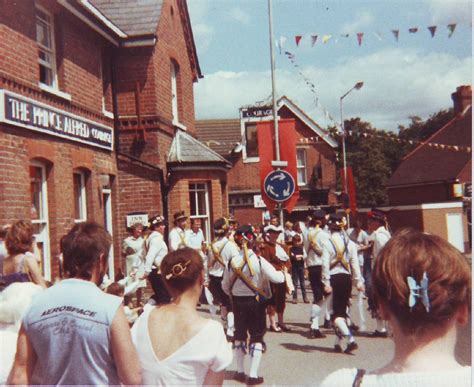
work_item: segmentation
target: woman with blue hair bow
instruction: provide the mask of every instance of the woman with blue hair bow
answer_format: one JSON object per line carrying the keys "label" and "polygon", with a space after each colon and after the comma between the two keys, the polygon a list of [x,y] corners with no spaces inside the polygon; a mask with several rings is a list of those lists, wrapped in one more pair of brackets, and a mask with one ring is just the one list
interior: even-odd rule
{"label": "woman with blue hair bow", "polygon": [[376,261],[372,275],[375,302],[381,317],[387,321],[393,333],[394,349],[393,359],[386,365],[378,370],[367,372],[360,369],[344,369],[334,372],[323,382],[323,386],[374,386],[378,385],[391,386],[399,385],[408,386],[471,386],[471,367],[460,363],[455,356],[458,326],[467,324],[471,302],[471,270],[465,257],[446,241],[439,237],[413,230],[407,229],[400,231],[385,245]]}

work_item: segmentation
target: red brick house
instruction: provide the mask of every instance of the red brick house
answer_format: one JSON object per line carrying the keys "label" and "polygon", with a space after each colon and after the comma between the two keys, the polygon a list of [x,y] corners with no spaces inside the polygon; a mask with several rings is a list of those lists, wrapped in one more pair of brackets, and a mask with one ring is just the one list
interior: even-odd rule
{"label": "red brick house", "polygon": [[409,226],[439,235],[448,240],[462,251],[469,251],[471,231],[469,227],[471,212],[472,154],[470,149],[472,142],[472,93],[471,86],[460,86],[452,96],[456,116],[448,123],[437,131],[424,143],[420,145],[407,155],[389,180],[387,187],[389,199],[391,224],[394,228]]}
{"label": "red brick house", "polygon": [[[194,216],[202,218],[207,225],[227,210],[226,172],[230,166],[227,161],[194,139],[194,106],[193,83],[202,77],[193,38],[186,0],[119,0],[111,2],[106,0],[34,0],[14,1],[0,0],[0,29],[0,207],[0,225],[22,218],[32,220],[36,228],[36,236],[41,252],[43,274],[48,279],[54,279],[59,273],[57,256],[59,240],[77,221],[94,220],[105,225],[115,239],[109,262],[111,276],[122,266],[120,256],[120,242],[126,234],[126,215],[135,212],[151,215],[162,212],[169,217],[175,211],[181,209]],[[182,150],[193,157],[182,158]],[[173,146],[179,150],[168,157]],[[200,165],[198,173],[192,168]]]}
{"label": "red brick house", "polygon": [[[264,120],[272,120],[270,116],[256,117],[245,117],[241,108],[241,119],[203,120],[197,120],[196,125],[198,138],[224,157],[233,165],[228,174],[229,208],[232,213],[242,222],[258,223],[262,222],[262,215],[266,208],[261,200],[259,164],[256,122]],[[300,140],[297,144],[297,182],[300,192],[300,198],[292,213],[286,216],[285,219],[300,220],[315,206],[328,207],[337,205],[336,188],[336,154],[337,142],[289,98],[284,96],[278,100],[278,114],[281,119],[294,119],[297,132]]]}

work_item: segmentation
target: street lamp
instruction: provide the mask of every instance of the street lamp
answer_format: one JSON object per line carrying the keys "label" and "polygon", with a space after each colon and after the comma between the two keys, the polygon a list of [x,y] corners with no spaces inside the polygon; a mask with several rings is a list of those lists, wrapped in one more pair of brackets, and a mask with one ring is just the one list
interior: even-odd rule
{"label": "street lamp", "polygon": [[345,140],[346,134],[343,116],[343,99],[351,92],[355,89],[356,90],[357,90],[361,89],[364,83],[360,81],[359,81],[349,90],[343,95],[340,98],[340,111],[341,121],[342,137],[343,153],[343,157],[344,179],[344,192],[347,196],[347,170],[346,159]]}

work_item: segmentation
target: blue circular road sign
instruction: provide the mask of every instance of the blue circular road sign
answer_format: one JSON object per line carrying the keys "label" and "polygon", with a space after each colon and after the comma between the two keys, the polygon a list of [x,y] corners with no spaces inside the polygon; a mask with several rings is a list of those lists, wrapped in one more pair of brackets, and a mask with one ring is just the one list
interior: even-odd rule
{"label": "blue circular road sign", "polygon": [[271,172],[265,177],[264,182],[264,191],[267,196],[272,200],[279,202],[283,202],[287,200],[294,194],[295,190],[295,183],[294,179],[291,174],[284,170],[276,170]]}

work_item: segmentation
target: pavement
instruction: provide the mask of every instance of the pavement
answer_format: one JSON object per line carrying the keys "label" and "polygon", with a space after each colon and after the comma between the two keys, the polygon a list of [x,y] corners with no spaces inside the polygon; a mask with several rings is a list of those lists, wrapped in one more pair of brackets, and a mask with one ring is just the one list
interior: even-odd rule
{"label": "pavement", "polygon": [[[333,351],[335,336],[333,330],[320,329],[327,337],[320,339],[309,339],[309,324],[310,304],[287,302],[285,317],[286,322],[291,331],[278,333],[268,331],[264,338],[267,344],[267,352],[264,354],[260,368],[259,376],[263,376],[265,380],[265,385],[317,385],[330,373],[340,368],[364,368],[368,370],[377,369],[390,361],[393,351],[393,341],[389,338],[371,338],[366,336],[374,330],[374,323],[367,311],[365,315],[367,328],[366,332],[357,332],[354,337],[360,348],[351,354],[338,354]],[[471,364],[471,323],[458,331],[458,343],[456,349],[456,357],[461,364]],[[232,378],[236,368],[235,362],[226,371],[224,385],[243,385]],[[202,314],[209,316],[208,305],[202,305],[199,309]],[[248,375],[249,364],[247,356],[246,365],[246,371]],[[356,315],[353,323],[360,325]]]}

